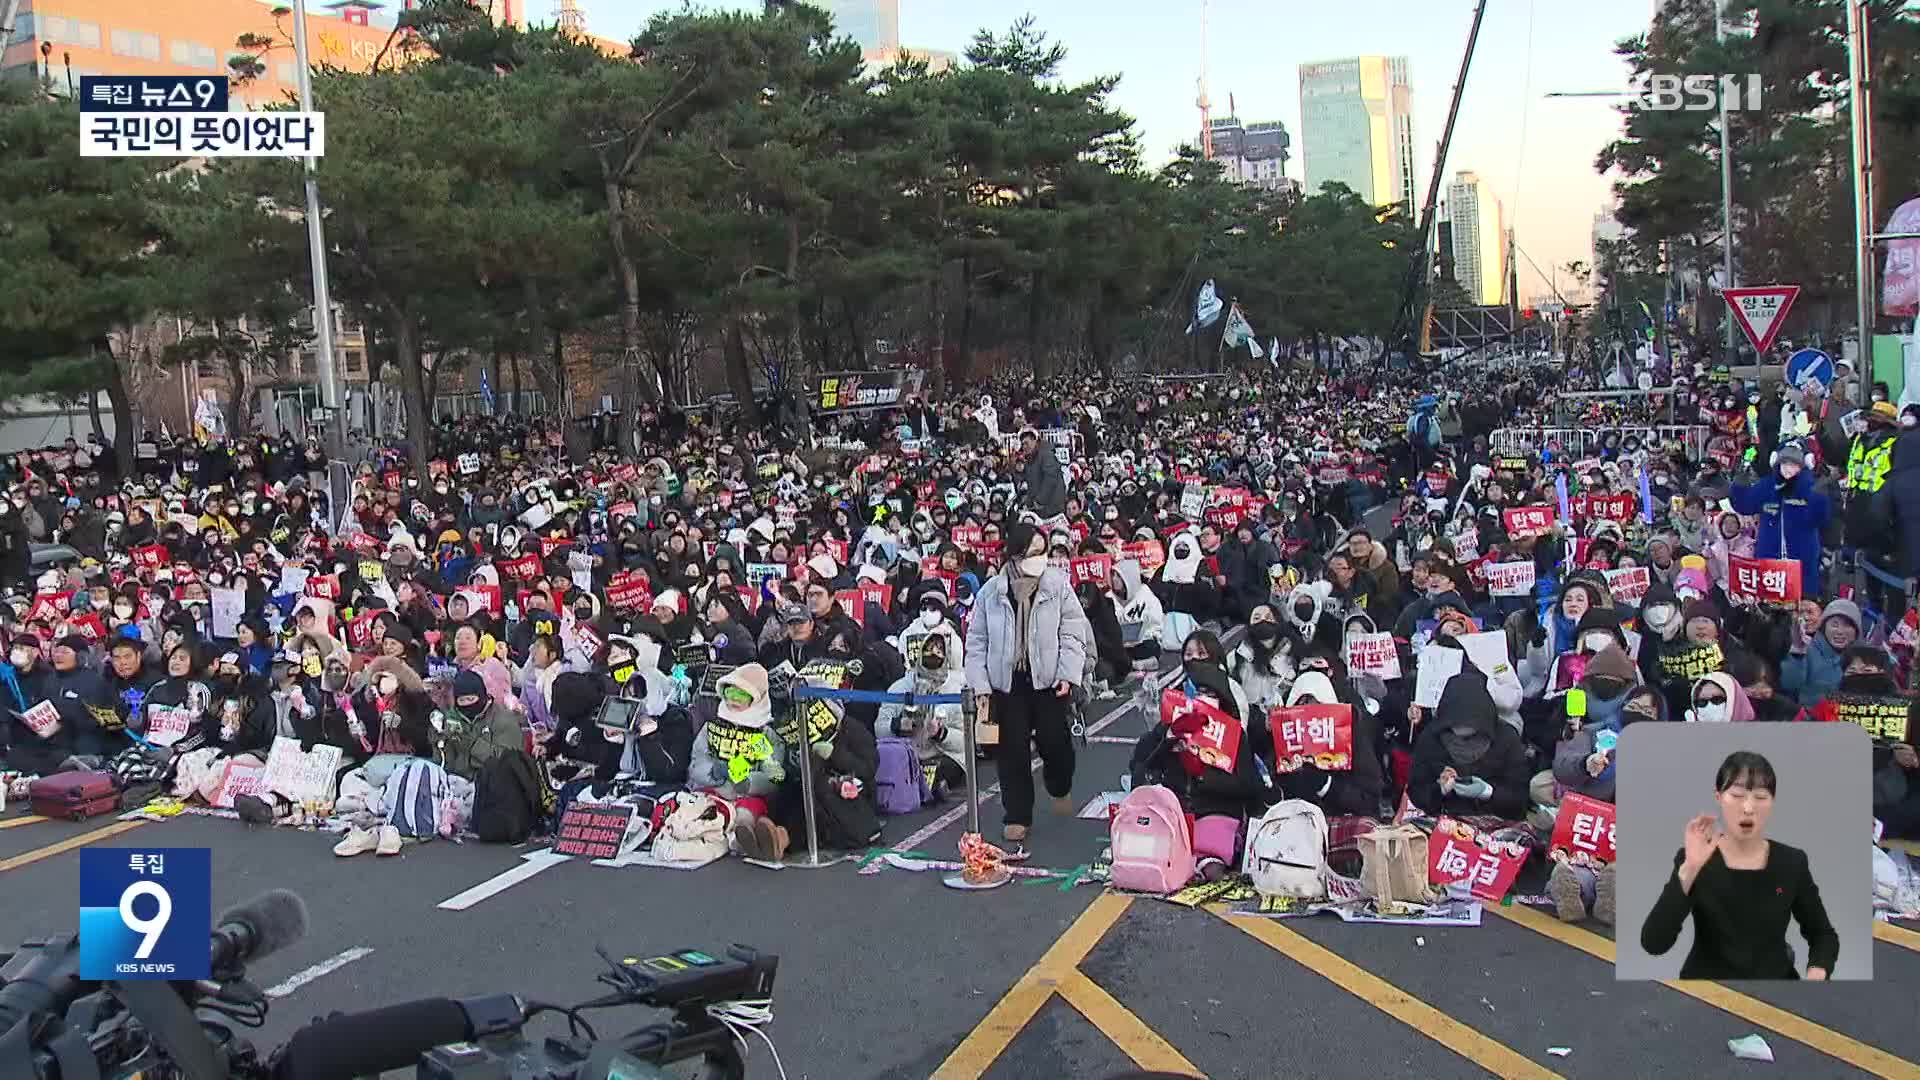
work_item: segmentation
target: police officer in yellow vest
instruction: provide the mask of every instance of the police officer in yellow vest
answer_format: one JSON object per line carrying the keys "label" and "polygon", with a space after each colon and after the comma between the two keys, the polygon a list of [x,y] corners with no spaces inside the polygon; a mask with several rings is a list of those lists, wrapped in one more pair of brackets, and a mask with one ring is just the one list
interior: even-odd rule
{"label": "police officer in yellow vest", "polygon": [[1844,485],[1848,493],[1846,517],[1848,545],[1872,555],[1892,549],[1894,529],[1884,500],[1877,498],[1886,484],[1892,464],[1892,453],[1898,430],[1898,412],[1893,404],[1878,400],[1863,415],[1866,429],[1854,438],[1849,455]]}

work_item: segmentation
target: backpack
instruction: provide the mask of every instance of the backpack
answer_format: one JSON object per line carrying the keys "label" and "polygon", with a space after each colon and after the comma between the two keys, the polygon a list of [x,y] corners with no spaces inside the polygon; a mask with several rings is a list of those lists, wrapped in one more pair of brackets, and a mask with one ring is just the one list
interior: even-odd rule
{"label": "backpack", "polygon": [[1110,828],[1112,855],[1111,882],[1115,888],[1166,895],[1184,887],[1193,875],[1195,862],[1187,820],[1176,795],[1167,787],[1151,785],[1132,789],[1116,809]]}
{"label": "backpack", "polygon": [[480,841],[492,843],[521,843],[528,839],[545,815],[542,796],[548,794],[531,758],[522,749],[500,752],[483,766],[476,779],[471,827]]}
{"label": "backpack", "polygon": [[910,740],[888,736],[877,741],[878,764],[875,775],[876,807],[880,814],[897,815],[913,813],[923,806],[931,794],[918,754]]}
{"label": "backpack", "polygon": [[1428,882],[1428,835],[1410,824],[1397,824],[1377,829],[1357,840],[1363,862],[1361,878],[1364,889],[1379,902],[1426,904],[1431,900],[1434,889]]}
{"label": "backpack", "polygon": [[1268,809],[1249,830],[1243,865],[1257,891],[1264,895],[1310,899],[1325,897],[1325,877],[1328,871],[1327,850],[1329,827],[1321,808],[1309,801],[1295,799],[1282,801]]}
{"label": "backpack", "polygon": [[432,837],[438,833],[439,805],[448,793],[447,773],[437,764],[425,759],[415,758],[404,763],[390,774],[384,789],[384,804],[387,808],[387,824],[394,826],[404,837]]}
{"label": "backpack", "polygon": [[668,862],[708,862],[728,854],[727,815],[717,800],[702,793],[692,792],[678,796],[673,809],[666,815],[653,842],[652,851],[656,860]]}

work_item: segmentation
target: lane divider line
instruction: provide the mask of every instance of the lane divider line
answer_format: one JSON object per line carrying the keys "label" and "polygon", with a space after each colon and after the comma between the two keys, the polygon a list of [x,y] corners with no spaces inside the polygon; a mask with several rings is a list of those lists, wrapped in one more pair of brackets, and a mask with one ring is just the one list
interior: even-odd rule
{"label": "lane divider line", "polygon": [[117,822],[103,828],[72,836],[53,844],[8,858],[0,861],[0,873],[16,869],[55,855],[130,831],[149,823],[143,820]]}
{"label": "lane divider line", "polygon": [[[1917,1075],[1914,1064],[1881,1049],[1852,1038],[1783,1009],[1712,982],[1664,980],[1659,984],[1732,1014],[1749,1023],[1756,1024],[1876,1076],[1909,1080]],[[1615,962],[1615,943],[1600,935],[1562,922],[1553,917],[1517,904],[1510,906],[1484,905],[1485,912],[1518,924],[1609,963]]]}
{"label": "lane divider line", "polygon": [[1199,1077],[1204,1074],[1166,1040],[1082,972],[1075,969],[1062,979],[1056,989],[1060,996],[1071,1005],[1143,1070]]}
{"label": "lane divider line", "polygon": [[371,947],[354,947],[346,950],[326,960],[311,966],[264,990],[266,997],[277,999],[288,997],[303,986],[370,954],[374,951]]}
{"label": "lane divider line", "polygon": [[42,822],[49,819],[38,815],[27,815],[22,817],[0,821],[0,830],[8,829]]}
{"label": "lane divider line", "polygon": [[1050,948],[1021,977],[932,1074],[933,1080],[976,1080],[986,1072],[1064,982],[1078,971],[1077,965],[1093,949],[1130,906],[1132,898],[1104,893],[1085,909]]}
{"label": "lane divider line", "polygon": [[1915,951],[1920,953],[1920,932],[1876,919],[1873,924],[1873,933],[1875,938],[1893,945]]}
{"label": "lane divider line", "polygon": [[1225,921],[1421,1035],[1505,1080],[1562,1080],[1561,1075],[1380,978],[1274,920],[1240,916],[1225,916]]}

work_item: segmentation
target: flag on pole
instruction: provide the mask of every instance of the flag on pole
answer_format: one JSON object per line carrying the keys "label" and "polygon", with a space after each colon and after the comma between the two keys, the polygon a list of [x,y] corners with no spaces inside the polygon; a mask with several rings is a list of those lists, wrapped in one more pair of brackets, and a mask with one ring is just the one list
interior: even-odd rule
{"label": "flag on pole", "polygon": [[1243,345],[1249,348],[1252,357],[1256,359],[1264,358],[1264,353],[1256,338],[1255,333],[1236,302],[1229,310],[1222,340],[1223,348],[1237,348]]}
{"label": "flag on pole", "polygon": [[486,370],[482,369],[480,373],[480,392],[487,406],[490,415],[495,411],[495,398],[491,388]]}
{"label": "flag on pole", "polygon": [[1210,278],[1201,286],[1196,301],[1194,319],[1185,332],[1190,335],[1198,329],[1203,329],[1210,326],[1219,318],[1223,306],[1216,293],[1215,282]]}

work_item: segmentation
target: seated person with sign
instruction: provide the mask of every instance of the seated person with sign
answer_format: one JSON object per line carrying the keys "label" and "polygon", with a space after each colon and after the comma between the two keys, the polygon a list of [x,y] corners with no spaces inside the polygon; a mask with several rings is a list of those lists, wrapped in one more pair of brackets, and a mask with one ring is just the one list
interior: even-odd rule
{"label": "seated person with sign", "polygon": [[1162,696],[1159,723],[1136,743],[1129,768],[1135,787],[1155,784],[1169,788],[1180,798],[1182,806],[1195,817],[1195,853],[1199,858],[1197,869],[1211,881],[1223,877],[1239,858],[1238,838],[1248,817],[1261,813],[1274,797],[1269,782],[1273,744],[1263,715],[1249,704],[1244,690],[1226,674],[1224,649],[1212,631],[1195,630],[1184,641],[1182,679]]}
{"label": "seated person with sign", "polygon": [[[1519,733],[1500,721],[1484,675],[1473,664],[1464,664],[1447,682],[1432,717],[1419,726],[1414,745],[1408,791],[1410,802],[1429,814],[1452,816],[1484,828],[1483,822],[1511,823],[1525,818],[1529,796],[1529,773],[1525,748]],[[1459,647],[1450,635],[1443,634],[1430,648]]]}
{"label": "seated person with sign", "polygon": [[[792,838],[804,838],[806,829],[804,789],[800,769],[811,769],[818,841],[822,848],[849,850],[875,842],[881,831],[874,791],[879,755],[871,724],[851,721],[839,700],[800,699],[797,708],[776,702],[774,727],[785,748],[785,778],[777,787],[772,802],[773,820]],[[829,659],[804,667],[794,681],[841,687],[852,670],[842,661]],[[785,855],[777,850],[757,856],[774,860]],[[827,674],[838,668],[846,672],[838,680]]]}
{"label": "seated person with sign", "polygon": [[[889,702],[881,705],[873,726],[876,739],[891,738],[910,740],[923,769],[929,773],[929,787],[937,801],[965,784],[965,751],[963,707],[958,703],[930,705]],[[936,630],[914,639],[910,653],[916,666],[887,688],[889,693],[920,696],[965,694],[966,686],[959,636],[943,621]]]}
{"label": "seated person with sign", "polygon": [[731,807],[731,826],[735,849],[749,856],[776,860],[784,856],[787,836],[771,819],[769,799],[785,776],[784,744],[773,724],[766,668],[750,662],[719,678],[716,698],[696,700],[695,710],[701,727],[692,745],[688,781],[690,788],[711,794]]}
{"label": "seated person with sign", "polygon": [[1798,714],[1804,720],[1853,723],[1866,729],[1873,740],[1873,814],[1883,824],[1885,835],[1897,837],[1920,837],[1920,762],[1913,745],[1916,719],[1920,717],[1920,701],[1901,692],[1893,675],[1892,658],[1880,647],[1855,644],[1843,652],[1844,673],[1836,688],[1815,705]]}
{"label": "seated person with sign", "polygon": [[[1279,791],[1287,798],[1303,799],[1320,806],[1328,816],[1349,815],[1373,818],[1378,814],[1386,777],[1380,760],[1382,702],[1369,699],[1349,680],[1344,663],[1326,650],[1311,650],[1301,660],[1300,673],[1287,692],[1285,707],[1273,711],[1265,721],[1275,740],[1275,761]],[[1343,755],[1323,751],[1289,769],[1286,747],[1293,745],[1295,731],[1303,729],[1312,744],[1333,744],[1333,740],[1314,731],[1313,723],[1327,723],[1326,713],[1315,706],[1346,707],[1351,749]],[[1300,729],[1280,726],[1289,723],[1306,725]]]}

